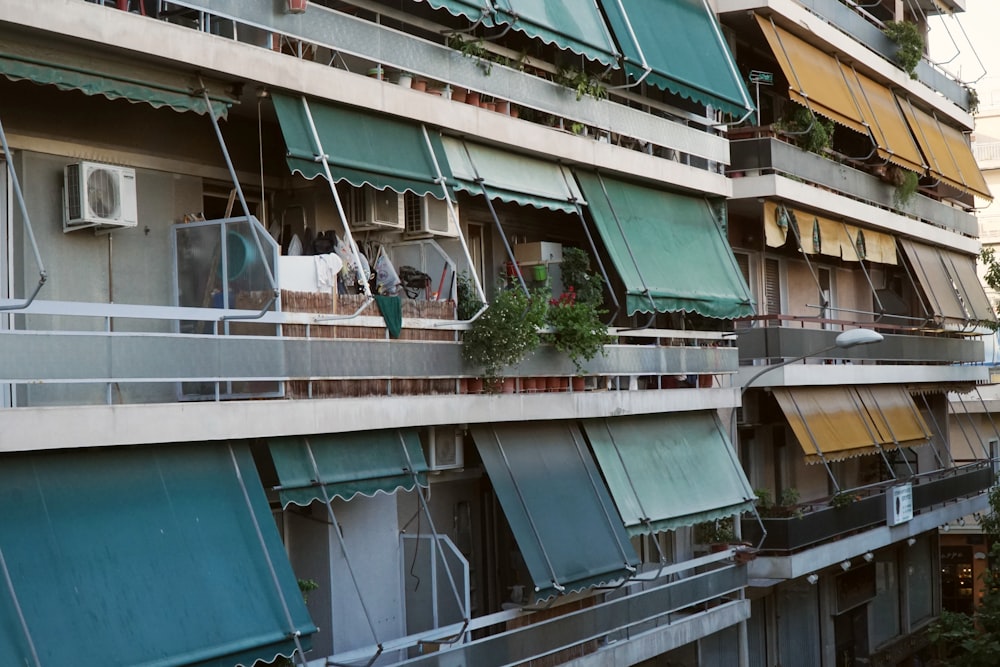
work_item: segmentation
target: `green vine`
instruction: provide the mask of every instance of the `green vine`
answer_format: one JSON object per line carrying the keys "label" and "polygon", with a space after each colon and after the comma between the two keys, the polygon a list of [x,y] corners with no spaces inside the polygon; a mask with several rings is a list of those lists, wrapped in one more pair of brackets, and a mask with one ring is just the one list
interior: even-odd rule
{"label": "green vine", "polygon": [[967,95],[967,110],[969,114],[975,115],[979,109],[980,100],[977,91],[971,87],[966,87]]}
{"label": "green vine", "polygon": [[474,59],[486,77],[492,73],[493,62],[492,57],[488,50],[484,47],[482,39],[478,38],[474,39],[467,39],[457,34],[451,34],[447,40],[447,46],[460,52],[466,57]]}
{"label": "green vine", "polygon": [[890,21],[885,24],[885,34],[897,47],[895,58],[897,63],[912,79],[916,78],[915,70],[923,56],[925,45],[925,41],[916,24],[906,21]]}
{"label": "green vine", "polygon": [[909,203],[913,196],[917,191],[919,182],[919,178],[917,174],[911,171],[905,170],[899,170],[902,174],[895,188],[893,196],[894,204],[896,208],[903,208]]}
{"label": "green vine", "polygon": [[576,68],[564,68],[560,67],[555,77],[555,82],[574,90],[576,94],[576,100],[580,101],[585,95],[597,100],[607,99],[608,94],[603,79]]}

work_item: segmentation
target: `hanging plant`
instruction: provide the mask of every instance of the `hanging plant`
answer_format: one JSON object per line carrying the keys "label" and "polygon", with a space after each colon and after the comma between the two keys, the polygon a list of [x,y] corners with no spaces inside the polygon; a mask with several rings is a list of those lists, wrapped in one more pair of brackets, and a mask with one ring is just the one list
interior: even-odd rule
{"label": "hanging plant", "polygon": [[901,175],[893,193],[893,200],[896,208],[901,208],[906,206],[917,191],[919,182],[918,175],[911,171],[900,169]]}
{"label": "hanging plant", "polygon": [[967,97],[967,109],[968,113],[974,115],[978,113],[980,100],[977,91],[971,87],[966,87]]}
{"label": "hanging plant", "polygon": [[885,34],[897,47],[895,58],[897,63],[912,79],[916,79],[915,70],[923,56],[925,47],[925,41],[916,24],[908,21],[890,21],[885,24]]}

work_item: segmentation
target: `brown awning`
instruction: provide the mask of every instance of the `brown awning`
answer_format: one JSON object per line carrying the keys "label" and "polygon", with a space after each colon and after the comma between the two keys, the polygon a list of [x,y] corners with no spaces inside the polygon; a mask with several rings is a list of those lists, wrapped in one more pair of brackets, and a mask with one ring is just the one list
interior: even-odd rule
{"label": "brown awning", "polygon": [[774,394],[805,455],[806,463],[817,463],[823,460],[834,461],[877,452],[879,447],[885,450],[925,444],[929,440],[931,433],[909,394],[900,386],[879,385],[874,386],[804,387],[774,388]]}
{"label": "brown awning", "polygon": [[900,105],[928,165],[932,175],[957,190],[991,200],[992,196],[973,154],[970,145],[962,132],[939,121],[936,117],[917,108],[906,99],[897,96]]}
{"label": "brown awning", "polygon": [[863,99],[862,110],[876,144],[878,154],[881,158],[906,169],[922,174],[926,173],[926,165],[904,116],[896,101],[895,96],[888,88],[844,65],[848,76],[855,77]]}
{"label": "brown awning", "polygon": [[961,254],[951,250],[930,246],[907,239],[900,239],[900,244],[923,293],[930,313],[937,319],[964,322],[992,322],[996,320],[993,310],[977,275],[974,256]]}

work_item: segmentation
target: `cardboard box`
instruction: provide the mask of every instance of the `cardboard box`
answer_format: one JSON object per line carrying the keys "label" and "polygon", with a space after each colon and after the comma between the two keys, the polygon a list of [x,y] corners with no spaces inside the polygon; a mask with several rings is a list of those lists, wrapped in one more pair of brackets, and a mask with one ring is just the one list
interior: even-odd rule
{"label": "cardboard box", "polygon": [[536,243],[519,244],[514,246],[514,255],[519,264],[561,263],[562,259],[562,245],[559,243],[547,242],[534,242]]}

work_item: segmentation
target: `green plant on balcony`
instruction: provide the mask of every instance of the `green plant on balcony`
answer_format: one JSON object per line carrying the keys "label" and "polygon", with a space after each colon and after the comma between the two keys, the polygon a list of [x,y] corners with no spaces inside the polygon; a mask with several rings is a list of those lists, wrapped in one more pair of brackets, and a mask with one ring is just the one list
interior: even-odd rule
{"label": "green plant on balcony", "polygon": [[717,520],[699,523],[694,526],[694,541],[699,544],[733,544],[736,540],[733,517],[725,517]]}
{"label": "green plant on balcony", "polygon": [[465,321],[470,319],[479,311],[483,304],[479,297],[472,279],[467,272],[462,271],[458,274],[456,279],[457,301],[456,305],[457,309],[456,314],[459,320]]}
{"label": "green plant on balcony", "polygon": [[483,72],[484,76],[488,76],[492,73],[493,59],[488,50],[484,47],[482,39],[478,38],[466,38],[458,34],[451,34],[447,40],[447,46],[462,53],[464,56],[475,60],[476,64]]}
{"label": "green plant on balcony", "polygon": [[903,208],[909,203],[913,196],[917,191],[919,183],[919,178],[917,174],[911,171],[902,169],[897,169],[899,176],[895,183],[895,187],[893,195],[893,200],[895,208]]}
{"label": "green plant on balcony", "polygon": [[560,67],[555,76],[555,82],[575,91],[577,102],[585,96],[589,96],[596,100],[606,99],[608,95],[603,77],[595,76],[577,68],[572,67],[566,68]]}
{"label": "green plant on balcony", "polygon": [[786,487],[779,494],[776,501],[768,489],[754,489],[757,499],[756,507],[759,515],[763,518],[800,518],[804,515],[798,504],[800,496],[798,490],[793,487]]}
{"label": "green plant on balcony", "polygon": [[603,285],[601,278],[590,271],[590,258],[583,250],[573,247],[564,247],[561,266],[564,291],[559,297],[550,300],[546,322],[554,329],[547,337],[557,350],[567,355],[574,364],[577,374],[584,374],[583,362],[588,361],[604,351],[604,346],[614,342],[601,318],[607,313],[602,309]]}
{"label": "green plant on balcony", "polygon": [[[994,247],[983,246],[980,253],[980,262],[985,268],[985,272],[983,275],[984,282],[994,291],[1000,291],[1000,261],[996,258]],[[1000,326],[1000,322],[990,321],[985,324],[995,331]],[[1000,310],[1000,301],[993,304],[996,309]]]}
{"label": "green plant on balcony", "polygon": [[885,24],[884,33],[897,47],[895,58],[898,65],[912,78],[916,78],[915,70],[923,56],[925,45],[925,41],[916,24],[908,21],[890,21]]}
{"label": "green plant on balcony", "polygon": [[975,115],[979,109],[980,100],[977,91],[970,86],[966,88],[967,96],[967,109],[969,114]]}
{"label": "green plant on balcony", "polygon": [[778,120],[773,126],[776,131],[784,134],[803,150],[819,154],[823,154],[832,144],[834,129],[834,122],[814,114],[806,107],[799,107],[790,117]]}
{"label": "green plant on balcony", "polygon": [[855,493],[842,491],[837,493],[832,496],[829,505],[834,508],[843,508],[851,505],[861,499],[862,495]]}
{"label": "green plant on balcony", "polygon": [[465,361],[482,369],[481,375],[488,390],[496,391],[503,376],[503,370],[519,362],[540,344],[539,328],[544,325],[548,301],[539,293],[525,294],[516,283],[512,284],[505,279],[487,309],[463,336],[462,354]]}

